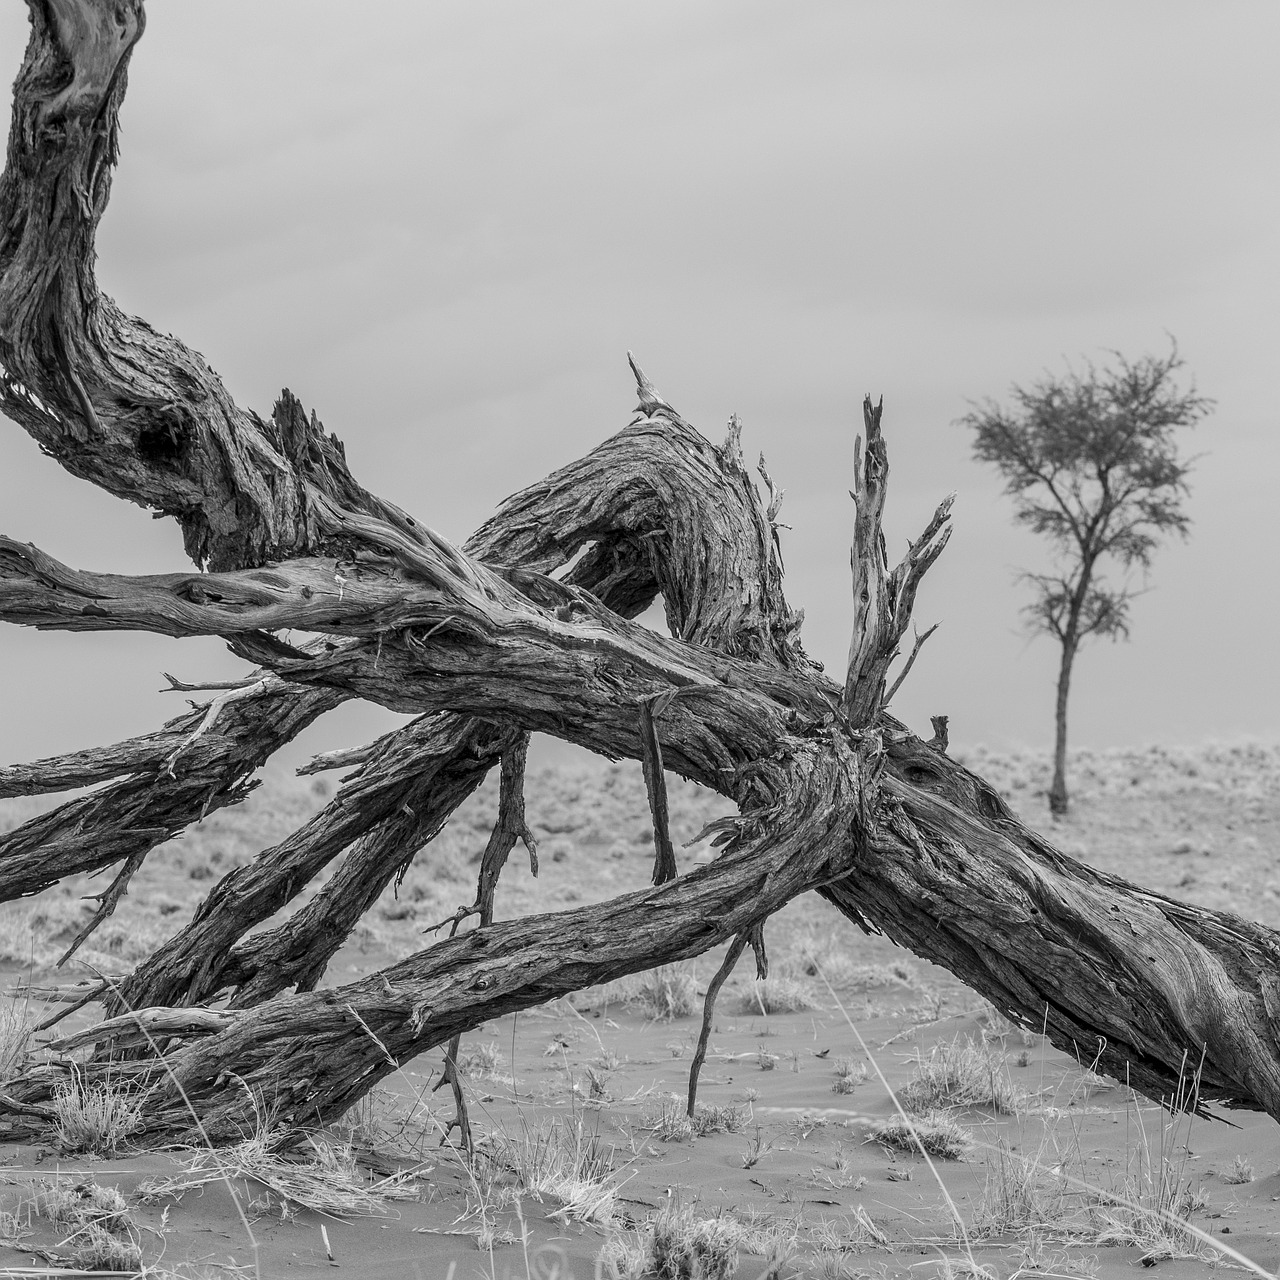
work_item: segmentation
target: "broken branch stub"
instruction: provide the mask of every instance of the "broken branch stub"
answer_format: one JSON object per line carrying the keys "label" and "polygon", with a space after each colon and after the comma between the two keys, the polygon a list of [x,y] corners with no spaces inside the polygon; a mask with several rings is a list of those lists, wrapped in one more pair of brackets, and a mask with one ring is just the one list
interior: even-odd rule
{"label": "broken branch stub", "polygon": [[[855,729],[872,726],[886,703],[885,684],[889,667],[898,652],[898,643],[910,622],[916,591],[925,573],[941,553],[950,537],[949,514],[954,494],[941,502],[923,533],[909,548],[905,557],[890,573],[882,523],[888,479],[888,459],[881,429],[883,400],[873,406],[869,395],[864,400],[865,454],[860,437],[855,439],[855,517],[851,559],[853,598],[853,624],[842,705],[847,720]],[[918,644],[908,663],[908,670],[919,649]]]}

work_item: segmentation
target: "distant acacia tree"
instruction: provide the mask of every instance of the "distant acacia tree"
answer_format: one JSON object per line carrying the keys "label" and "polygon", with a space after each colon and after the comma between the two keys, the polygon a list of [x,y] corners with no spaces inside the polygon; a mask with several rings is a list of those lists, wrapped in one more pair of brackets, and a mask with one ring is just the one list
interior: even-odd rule
{"label": "distant acacia tree", "polygon": [[[1183,366],[1175,345],[1165,357],[1146,356],[1132,363],[1116,352],[1114,367],[1041,380],[1027,390],[1014,385],[1012,412],[988,400],[960,420],[974,431],[974,456],[997,467],[1015,504],[1016,519],[1048,538],[1054,549],[1054,571],[1020,575],[1035,591],[1025,611],[1032,632],[1053,635],[1062,647],[1057,685],[1054,774],[1048,802],[1054,815],[1066,814],[1068,803],[1065,762],[1068,700],[1072,666],[1082,643],[1090,636],[1129,637],[1129,603],[1135,592],[1129,572],[1148,570],[1155,549],[1166,533],[1185,535],[1190,523],[1182,508],[1191,463],[1179,457],[1174,431],[1196,423],[1213,402],[1179,386],[1178,375]],[[1118,584],[1108,582],[1102,574],[1109,562],[1125,575]]]}

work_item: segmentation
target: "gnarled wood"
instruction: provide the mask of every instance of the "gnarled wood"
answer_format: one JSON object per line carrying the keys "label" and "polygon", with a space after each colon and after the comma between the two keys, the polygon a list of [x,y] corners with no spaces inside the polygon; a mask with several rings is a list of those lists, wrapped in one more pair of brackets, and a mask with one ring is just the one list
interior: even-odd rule
{"label": "gnarled wood", "polygon": [[[781,597],[773,483],[766,507],[745,472],[735,429],[720,450],[700,438],[638,371],[640,417],[601,449],[513,499],[461,551],[354,481],[337,442],[286,392],[268,422],[237,407],[201,358],[115,309],[93,283],[93,234],[106,202],[129,51],[142,23],[137,2],[113,9],[64,0],[32,6],[33,38],[15,89],[15,121],[0,198],[0,404],[68,469],[119,495],[176,516],[201,573],[135,577],[78,572],[13,539],[0,540],[0,617],[37,626],[227,635],[236,651],[287,682],[228,705],[204,735],[190,737],[204,716],[189,717],[171,779],[151,743],[130,748],[147,767],[98,793],[132,805],[122,820],[80,800],[0,841],[0,885],[30,893],[74,869],[134,858],[207,804],[240,794],[246,765],[296,733],[264,713],[290,707],[295,723],[351,695],[430,715],[436,762],[411,725],[362,763],[358,817],[333,835],[312,827],[218,888],[183,942],[167,953],[176,975],[168,986],[158,963],[138,972],[133,997],[169,1009],[238,985],[230,1022],[210,1035],[188,1026],[167,1061],[213,1134],[235,1137],[248,1116],[246,1091],[222,1087],[231,1074],[282,1100],[282,1120],[331,1119],[400,1062],[493,1017],[745,934],[796,893],[817,887],[863,928],[878,929],[949,967],[997,1004],[1154,1096],[1175,1093],[1184,1060],[1202,1061],[1202,1096],[1280,1114],[1280,934],[1238,917],[1188,906],[1072,862],[1024,829],[988,786],[883,713],[885,673],[908,623],[916,585],[946,541],[947,503],[891,573],[880,533],[887,464],[877,411],[869,411],[855,527],[856,620],[844,688],[823,679],[798,646],[798,618]],[[485,924],[347,988],[306,992],[327,960],[319,931],[352,921],[504,747],[503,736],[541,729],[613,757],[643,758],[647,733],[641,708],[661,703],[651,737],[667,765],[735,800],[743,813],[728,849],[711,866],[609,904],[530,920]],[[347,847],[342,900],[332,893],[262,942],[239,942],[247,919],[290,898],[292,884]],[[158,1142],[190,1125],[184,1104],[154,1059],[112,1064],[126,1078],[153,1084],[150,1136]],[[41,1066],[11,1087],[12,1109],[33,1123],[61,1074]],[[660,637],[627,620],[661,591],[675,638]],[[10,783],[26,787],[121,761],[57,761]],[[502,725],[464,757],[468,717]],[[271,634],[286,626],[316,633],[320,643],[299,649]],[[400,825],[393,806],[414,794],[422,804]],[[544,576],[587,548],[561,583]],[[83,833],[112,837],[90,855]]]}
{"label": "gnarled wood", "polygon": [[[954,495],[942,501],[924,531],[910,546],[904,560],[890,573],[881,521],[887,492],[888,462],[881,427],[883,401],[873,407],[869,395],[863,404],[866,445],[864,458],[860,438],[855,444],[855,490],[851,492],[856,508],[851,564],[854,602],[852,636],[841,707],[852,725],[873,725],[886,702],[885,681],[899,642],[908,625],[920,580],[948,543],[950,535],[949,514]],[[917,655],[921,641],[914,648],[903,671],[904,676]]]}

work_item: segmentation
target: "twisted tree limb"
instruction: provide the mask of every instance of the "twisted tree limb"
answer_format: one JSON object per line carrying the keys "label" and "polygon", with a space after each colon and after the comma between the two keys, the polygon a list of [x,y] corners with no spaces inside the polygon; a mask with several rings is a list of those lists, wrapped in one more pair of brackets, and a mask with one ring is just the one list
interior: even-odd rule
{"label": "twisted tree limb", "polygon": [[[178,1086],[194,1104],[214,1140],[228,1140],[253,1112],[249,1093],[273,1082],[280,1123],[305,1123],[336,1117],[392,1069],[383,1048],[401,1063],[480,1023],[599,982],[704,951],[740,933],[802,890],[848,872],[860,856],[858,841],[849,839],[848,814],[857,812],[862,766],[837,733],[827,740],[799,746],[794,786],[758,813],[743,815],[738,838],[716,862],[659,887],[621,896],[608,905],[490,925],[446,940],[365,980],[336,989],[283,996],[240,1012],[225,1030],[195,1039],[168,1054],[166,1067],[155,1062],[130,1064],[134,1080],[150,1082],[147,1137],[156,1142],[186,1130],[191,1121]],[[60,1076],[56,1069],[41,1068],[10,1088],[17,1101],[27,1105],[49,1094]],[[378,1043],[351,1034],[350,1008],[375,1032]],[[104,1062],[90,1065],[90,1080],[111,1068]],[[225,1088],[230,1071],[249,1087]]]}
{"label": "twisted tree limb", "polygon": [[62,805],[0,835],[0,901],[37,893],[68,875],[102,869],[156,847],[210,811],[240,801],[255,786],[250,777],[273,754],[319,716],[345,699],[338,690],[292,686],[271,697],[237,703],[182,755],[174,777],[158,782],[161,766],[170,753],[194,731],[204,714],[198,711],[171,721],[158,733],[97,752],[86,753],[12,770],[26,775],[23,792],[52,789],[44,784],[54,778],[75,785],[127,773],[122,779]]}
{"label": "twisted tree limb", "polygon": [[[395,873],[433,836],[456,806],[477,787],[502,751],[507,736],[490,724],[448,715],[424,718],[383,739],[373,755],[322,810],[279,845],[225,876],[202,904],[191,923],[153,953],[105,1000],[111,1012],[155,1006],[175,1007],[208,1001],[229,985],[237,985],[236,1005],[266,998],[293,985],[306,991],[321,977],[328,960]],[[313,902],[285,925],[235,946],[251,926],[271,916],[349,844],[348,863]]]}
{"label": "twisted tree limb", "polygon": [[[734,433],[721,451],[696,436],[639,372],[641,417],[614,442],[614,459],[633,449],[637,465],[612,482],[595,453],[508,503],[465,554],[355,482],[336,441],[286,393],[268,422],[236,407],[200,357],[122,313],[98,292],[92,274],[94,230],[106,204],[129,53],[143,25],[140,3],[32,5],[33,38],[15,89],[15,115],[0,200],[0,405],[71,472],[179,519],[190,555],[211,573],[135,578],[78,572],[10,539],[0,545],[0,617],[69,629],[140,627],[170,634],[220,634],[261,665],[315,698],[365,697],[400,710],[477,717],[556,734],[613,757],[643,758],[645,702],[672,698],[653,728],[666,764],[736,800],[744,814],[738,837],[712,866],[602,907],[474,929],[346,989],[273,994],[209,1036],[193,1030],[168,1059],[216,1134],[238,1134],[248,1102],[219,1084],[230,1071],[258,1088],[282,1078],[288,1119],[331,1118],[366,1090],[398,1062],[499,1014],[751,932],[771,909],[815,886],[852,919],[946,965],[999,1005],[1156,1097],[1175,1092],[1184,1059],[1203,1060],[1202,1096],[1280,1114],[1280,942],[1275,932],[1238,917],[1188,906],[1073,863],[1020,825],[989,787],[883,713],[885,674],[906,629],[917,584],[946,541],[947,503],[891,573],[880,527],[887,465],[877,410],[866,409],[867,461],[858,460],[853,644],[843,689],[824,681],[798,648],[798,618],[781,601],[775,501],[720,496],[751,488]],[[66,816],[28,829],[0,874],[32,891],[86,853],[52,844],[50,866],[32,867],[33,840],[66,838]],[[223,793],[232,791],[215,724],[180,756],[173,781],[146,779],[167,805],[207,750]],[[737,478],[701,504],[667,479],[681,468]],[[657,638],[624,618],[662,591],[675,639]],[[36,1069],[10,1090],[16,1107],[36,1108],[60,1077],[54,1067]],[[175,1093],[161,1085],[152,1119],[157,1141],[188,1123]],[[360,846],[352,867],[380,871],[412,841]],[[94,855],[110,866],[167,829],[159,823]],[[329,644],[303,652],[269,634],[282,626],[315,631]],[[115,1064],[140,1082],[159,1079],[156,1062]],[[562,583],[543,576],[594,540]],[[412,770],[370,784],[402,797]],[[139,820],[169,811],[134,794]],[[233,725],[265,698],[227,707]],[[725,539],[721,513],[748,520]],[[256,897],[277,902],[280,886],[264,880]],[[687,573],[679,548],[704,546]],[[300,867],[320,856],[298,849]]]}

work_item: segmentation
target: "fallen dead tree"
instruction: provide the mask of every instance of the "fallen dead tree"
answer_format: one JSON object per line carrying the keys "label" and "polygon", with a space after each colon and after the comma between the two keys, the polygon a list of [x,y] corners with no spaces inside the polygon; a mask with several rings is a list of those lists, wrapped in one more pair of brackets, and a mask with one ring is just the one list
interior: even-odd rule
{"label": "fallen dead tree", "polygon": [[[880,531],[889,468],[878,407],[864,406],[865,448],[855,460],[854,619],[849,668],[838,685],[806,658],[784,593],[775,522],[780,498],[761,462],[762,493],[744,462],[736,423],[721,447],[706,441],[636,369],[637,417],[592,453],[511,498],[461,549],[362,487],[349,472],[341,444],[286,391],[267,420],[237,406],[200,356],[119,310],[93,279],[94,235],[109,196],[128,61],[144,25],[141,2],[31,4],[32,36],[16,85],[7,164],[0,187],[0,406],[67,470],[178,521],[196,571],[144,577],[82,573],[13,538],[0,538],[0,619],[39,627],[223,636],[256,670],[203,709],[141,739],[0,771],[0,795],[104,785],[0,837],[0,899],[32,894],[75,872],[119,867],[83,937],[112,910],[150,850],[212,807],[238,801],[253,770],[318,715],[355,696],[420,718],[342,761],[356,769],[318,817],[217,884],[192,921],[120,986],[93,989],[108,1019],[87,1038],[100,1047],[86,1073],[124,1072],[149,1085],[147,1135],[160,1142],[190,1129],[192,1108],[217,1140],[238,1138],[267,1094],[284,1124],[332,1120],[399,1064],[501,1014],[728,942],[737,954],[772,912],[805,890],[820,891],[854,922],[949,968],[1007,1013],[1156,1098],[1178,1096],[1182,1073],[1200,1068],[1200,1097],[1280,1115],[1280,934],[1233,915],[1189,906],[1076,863],[1021,826],[993,790],[946,755],[945,725],[924,742],[885,712],[886,684],[920,582],[949,536],[949,500],[892,570]],[[644,763],[656,823],[654,885],[601,906],[494,923],[493,888],[522,828],[523,748],[530,730]],[[316,991],[328,960],[363,913],[495,764],[502,763],[504,795],[473,903],[460,906],[479,923],[355,984]],[[737,803],[714,863],[677,876],[665,833],[663,769],[676,770]],[[33,1067],[0,1097],[10,1133],[37,1126],[65,1068]],[[343,859],[326,888],[281,927],[247,936],[335,859]],[[630,621],[661,596],[670,638]],[[216,1017],[182,1017],[181,1010],[217,1003]]]}

